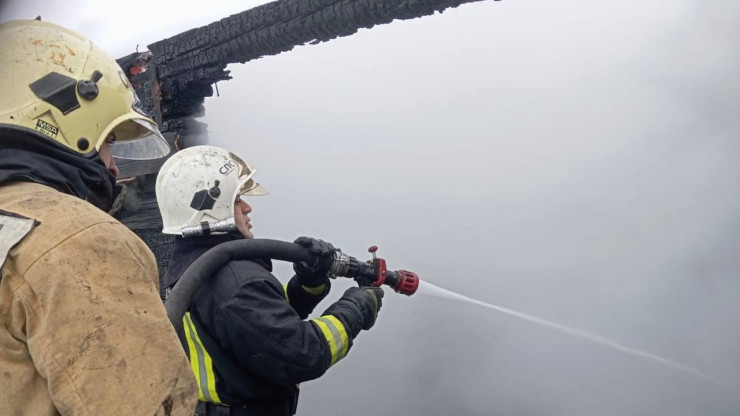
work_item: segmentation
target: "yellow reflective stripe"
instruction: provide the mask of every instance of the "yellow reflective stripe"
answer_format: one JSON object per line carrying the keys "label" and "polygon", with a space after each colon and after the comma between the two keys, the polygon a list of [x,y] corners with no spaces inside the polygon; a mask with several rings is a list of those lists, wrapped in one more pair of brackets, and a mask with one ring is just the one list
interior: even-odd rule
{"label": "yellow reflective stripe", "polygon": [[216,379],[213,370],[213,365],[211,357],[203,345],[197,333],[197,331],[191,319],[190,313],[188,311],[183,318],[185,329],[186,337],[190,353],[191,366],[198,382],[199,394],[199,399],[202,401],[212,402],[218,404],[222,404],[216,390]]}
{"label": "yellow reflective stripe", "polygon": [[348,351],[349,345],[349,337],[347,332],[343,324],[339,319],[332,315],[327,315],[322,317],[332,322],[339,333],[341,342],[342,348],[339,349],[340,355],[338,359],[341,359],[345,357]]}
{"label": "yellow reflective stripe", "polygon": [[288,285],[286,284],[283,285],[285,299],[289,302],[288,289]]}
{"label": "yellow reflective stripe", "polygon": [[366,292],[371,294],[375,304],[374,315],[374,321],[377,320],[378,306],[378,300],[376,295],[373,290],[369,290]]}
{"label": "yellow reflective stripe", "polygon": [[309,287],[304,285],[300,285],[306,293],[307,291],[307,293],[315,296],[323,294],[325,290],[325,284],[321,284],[321,285],[314,287]]}
{"label": "yellow reflective stripe", "polygon": [[199,356],[196,351],[195,343],[193,340],[193,336],[190,331],[190,320],[189,313],[186,313],[183,319],[183,324],[189,351],[188,357],[189,357],[192,370],[198,383],[199,397],[199,401],[205,401],[205,399],[201,385],[200,380],[200,363]]}
{"label": "yellow reflective stripe", "polygon": [[331,361],[330,365],[334,365],[338,360],[337,353],[337,347],[335,338],[331,331],[326,322],[323,321],[319,318],[313,319],[313,321],[320,329],[326,340],[329,345],[331,356]]}
{"label": "yellow reflective stripe", "polygon": [[331,315],[328,315],[313,319],[313,322],[318,326],[328,343],[331,354],[331,361],[330,365],[334,365],[338,361],[346,356],[349,345],[349,339],[343,324],[335,317]]}

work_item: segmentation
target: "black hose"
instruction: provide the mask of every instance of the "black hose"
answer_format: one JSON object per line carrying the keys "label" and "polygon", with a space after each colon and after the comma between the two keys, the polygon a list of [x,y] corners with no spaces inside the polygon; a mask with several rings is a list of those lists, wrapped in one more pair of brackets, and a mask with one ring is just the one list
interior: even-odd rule
{"label": "black hose", "polygon": [[230,261],[261,258],[269,258],[282,261],[297,262],[309,260],[311,255],[307,249],[297,244],[271,239],[246,239],[222,243],[212,248],[202,255],[187,268],[166,298],[165,303],[168,318],[176,330],[181,340],[185,345],[182,319],[202,284]]}

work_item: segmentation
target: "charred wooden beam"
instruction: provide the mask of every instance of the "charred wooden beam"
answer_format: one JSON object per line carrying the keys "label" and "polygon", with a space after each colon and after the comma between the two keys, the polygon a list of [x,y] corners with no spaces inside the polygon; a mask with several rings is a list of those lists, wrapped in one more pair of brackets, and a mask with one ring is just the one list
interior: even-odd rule
{"label": "charred wooden beam", "polygon": [[214,94],[211,85],[218,81],[230,79],[226,66],[231,63],[244,63],[251,60],[288,51],[299,45],[319,43],[339,37],[352,35],[362,28],[371,28],[376,25],[389,23],[397,19],[411,19],[433,14],[462,4],[484,0],[283,0],[266,4],[154,43],[148,46],[153,55],[153,62],[161,83],[162,112],[165,118],[176,117],[188,117],[203,110],[195,104],[201,104],[204,98]]}

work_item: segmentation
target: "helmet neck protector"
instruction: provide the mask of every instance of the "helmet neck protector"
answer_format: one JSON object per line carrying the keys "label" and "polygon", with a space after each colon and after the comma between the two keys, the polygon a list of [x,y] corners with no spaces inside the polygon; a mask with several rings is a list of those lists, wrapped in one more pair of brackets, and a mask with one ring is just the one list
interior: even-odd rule
{"label": "helmet neck protector", "polygon": [[91,203],[104,211],[109,210],[115,198],[115,177],[108,170],[96,151],[83,156],[55,142],[37,137],[34,132],[23,132],[16,128],[5,128],[0,125],[0,183],[15,181],[33,182],[49,186],[61,192],[76,196]]}

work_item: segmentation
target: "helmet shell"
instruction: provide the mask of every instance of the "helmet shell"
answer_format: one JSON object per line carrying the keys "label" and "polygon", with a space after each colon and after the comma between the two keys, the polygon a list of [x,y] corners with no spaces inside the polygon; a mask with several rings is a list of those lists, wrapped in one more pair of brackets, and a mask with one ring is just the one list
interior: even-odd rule
{"label": "helmet shell", "polygon": [[25,131],[34,136],[55,141],[79,154],[86,155],[99,149],[112,132],[119,143],[141,139],[153,140],[158,143],[149,158],[161,157],[169,153],[169,147],[151,118],[142,111],[132,86],[116,61],[108,56],[102,49],[80,34],[52,23],[33,20],[18,20],[0,24],[0,90],[4,93],[0,105],[0,127]]}
{"label": "helmet shell", "polygon": [[265,188],[253,180],[255,169],[249,164],[228,150],[214,146],[194,146],[177,152],[164,163],[158,174],[156,184],[156,196],[163,222],[163,233],[168,234],[181,235],[183,228],[197,225],[204,221],[211,222],[220,221],[233,216],[235,200],[242,195],[264,195],[268,193]]}

